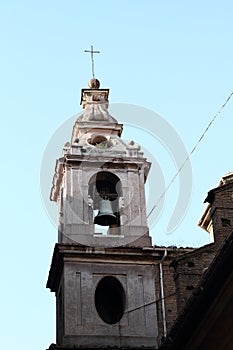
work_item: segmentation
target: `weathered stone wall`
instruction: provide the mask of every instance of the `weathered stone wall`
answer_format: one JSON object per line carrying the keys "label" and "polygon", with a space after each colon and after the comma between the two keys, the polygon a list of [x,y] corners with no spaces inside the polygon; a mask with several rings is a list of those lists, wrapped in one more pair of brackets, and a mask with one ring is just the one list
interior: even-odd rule
{"label": "weathered stone wall", "polygon": [[[153,259],[156,252],[152,249],[147,250],[135,248],[117,248],[105,249],[85,247],[76,245],[57,245],[55,250],[47,286],[56,293],[57,299],[57,345],[69,347],[106,347],[151,348],[156,348],[158,335],[157,324],[155,277]],[[118,298],[111,298],[115,291],[114,284],[107,284],[101,290],[101,303],[97,302],[96,296],[98,286],[103,282],[105,278],[112,280],[120,285],[123,293],[118,304],[124,312],[115,320],[118,310],[115,306]],[[64,280],[62,294],[59,288]],[[110,316],[110,320],[105,319]]]}

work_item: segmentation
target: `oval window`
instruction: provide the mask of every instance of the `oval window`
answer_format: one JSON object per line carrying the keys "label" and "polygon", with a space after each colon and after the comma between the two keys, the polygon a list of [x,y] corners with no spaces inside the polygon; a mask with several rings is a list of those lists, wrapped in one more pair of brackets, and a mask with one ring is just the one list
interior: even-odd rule
{"label": "oval window", "polygon": [[98,284],[96,288],[95,295],[95,303],[96,309],[101,319],[106,323],[110,324],[114,324],[120,321],[124,313],[125,305],[125,293],[123,288],[119,280],[114,277],[110,276],[105,276],[107,277],[102,278]]}
{"label": "oval window", "polygon": [[101,148],[107,148],[108,146],[108,142],[106,137],[101,135],[95,135],[91,137],[88,141],[88,143],[96,147]]}

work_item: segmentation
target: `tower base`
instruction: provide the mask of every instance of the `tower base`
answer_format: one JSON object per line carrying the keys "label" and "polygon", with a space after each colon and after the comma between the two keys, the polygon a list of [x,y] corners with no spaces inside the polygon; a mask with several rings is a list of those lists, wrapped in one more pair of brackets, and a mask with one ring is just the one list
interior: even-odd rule
{"label": "tower base", "polygon": [[154,252],[152,248],[131,248],[127,247],[107,248],[95,248],[76,245],[56,244],[48,280],[47,287],[56,293],[57,333],[57,345],[52,344],[49,350],[90,349],[156,349],[157,343],[157,320],[154,265]]}

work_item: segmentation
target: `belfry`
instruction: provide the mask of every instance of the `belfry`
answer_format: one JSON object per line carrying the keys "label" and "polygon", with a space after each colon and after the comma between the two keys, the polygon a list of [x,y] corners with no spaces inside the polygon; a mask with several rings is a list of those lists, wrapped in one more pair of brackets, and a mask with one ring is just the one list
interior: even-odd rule
{"label": "belfry", "polygon": [[71,140],[63,150],[63,156],[57,160],[50,199],[58,204],[58,241],[55,245],[47,286],[56,296],[56,344],[51,344],[50,349],[77,349],[108,348],[125,349],[146,348],[151,349],[157,347],[157,324],[156,297],[154,277],[153,251],[146,218],[145,183],[151,166],[140,150],[140,146],[132,141],[126,143],[121,137],[123,126],[108,112],[108,103],[109,89],[102,89],[98,80],[94,78],[89,81],[88,88],[81,90],[81,104],[84,111],[77,119],[73,128]]}

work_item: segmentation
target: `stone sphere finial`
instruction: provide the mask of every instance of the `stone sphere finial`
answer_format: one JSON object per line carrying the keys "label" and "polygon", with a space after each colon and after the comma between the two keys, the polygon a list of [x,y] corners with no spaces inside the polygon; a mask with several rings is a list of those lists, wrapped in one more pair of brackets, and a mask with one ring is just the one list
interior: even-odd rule
{"label": "stone sphere finial", "polygon": [[100,83],[98,79],[94,78],[93,78],[89,80],[88,85],[90,89],[98,89],[100,87]]}

